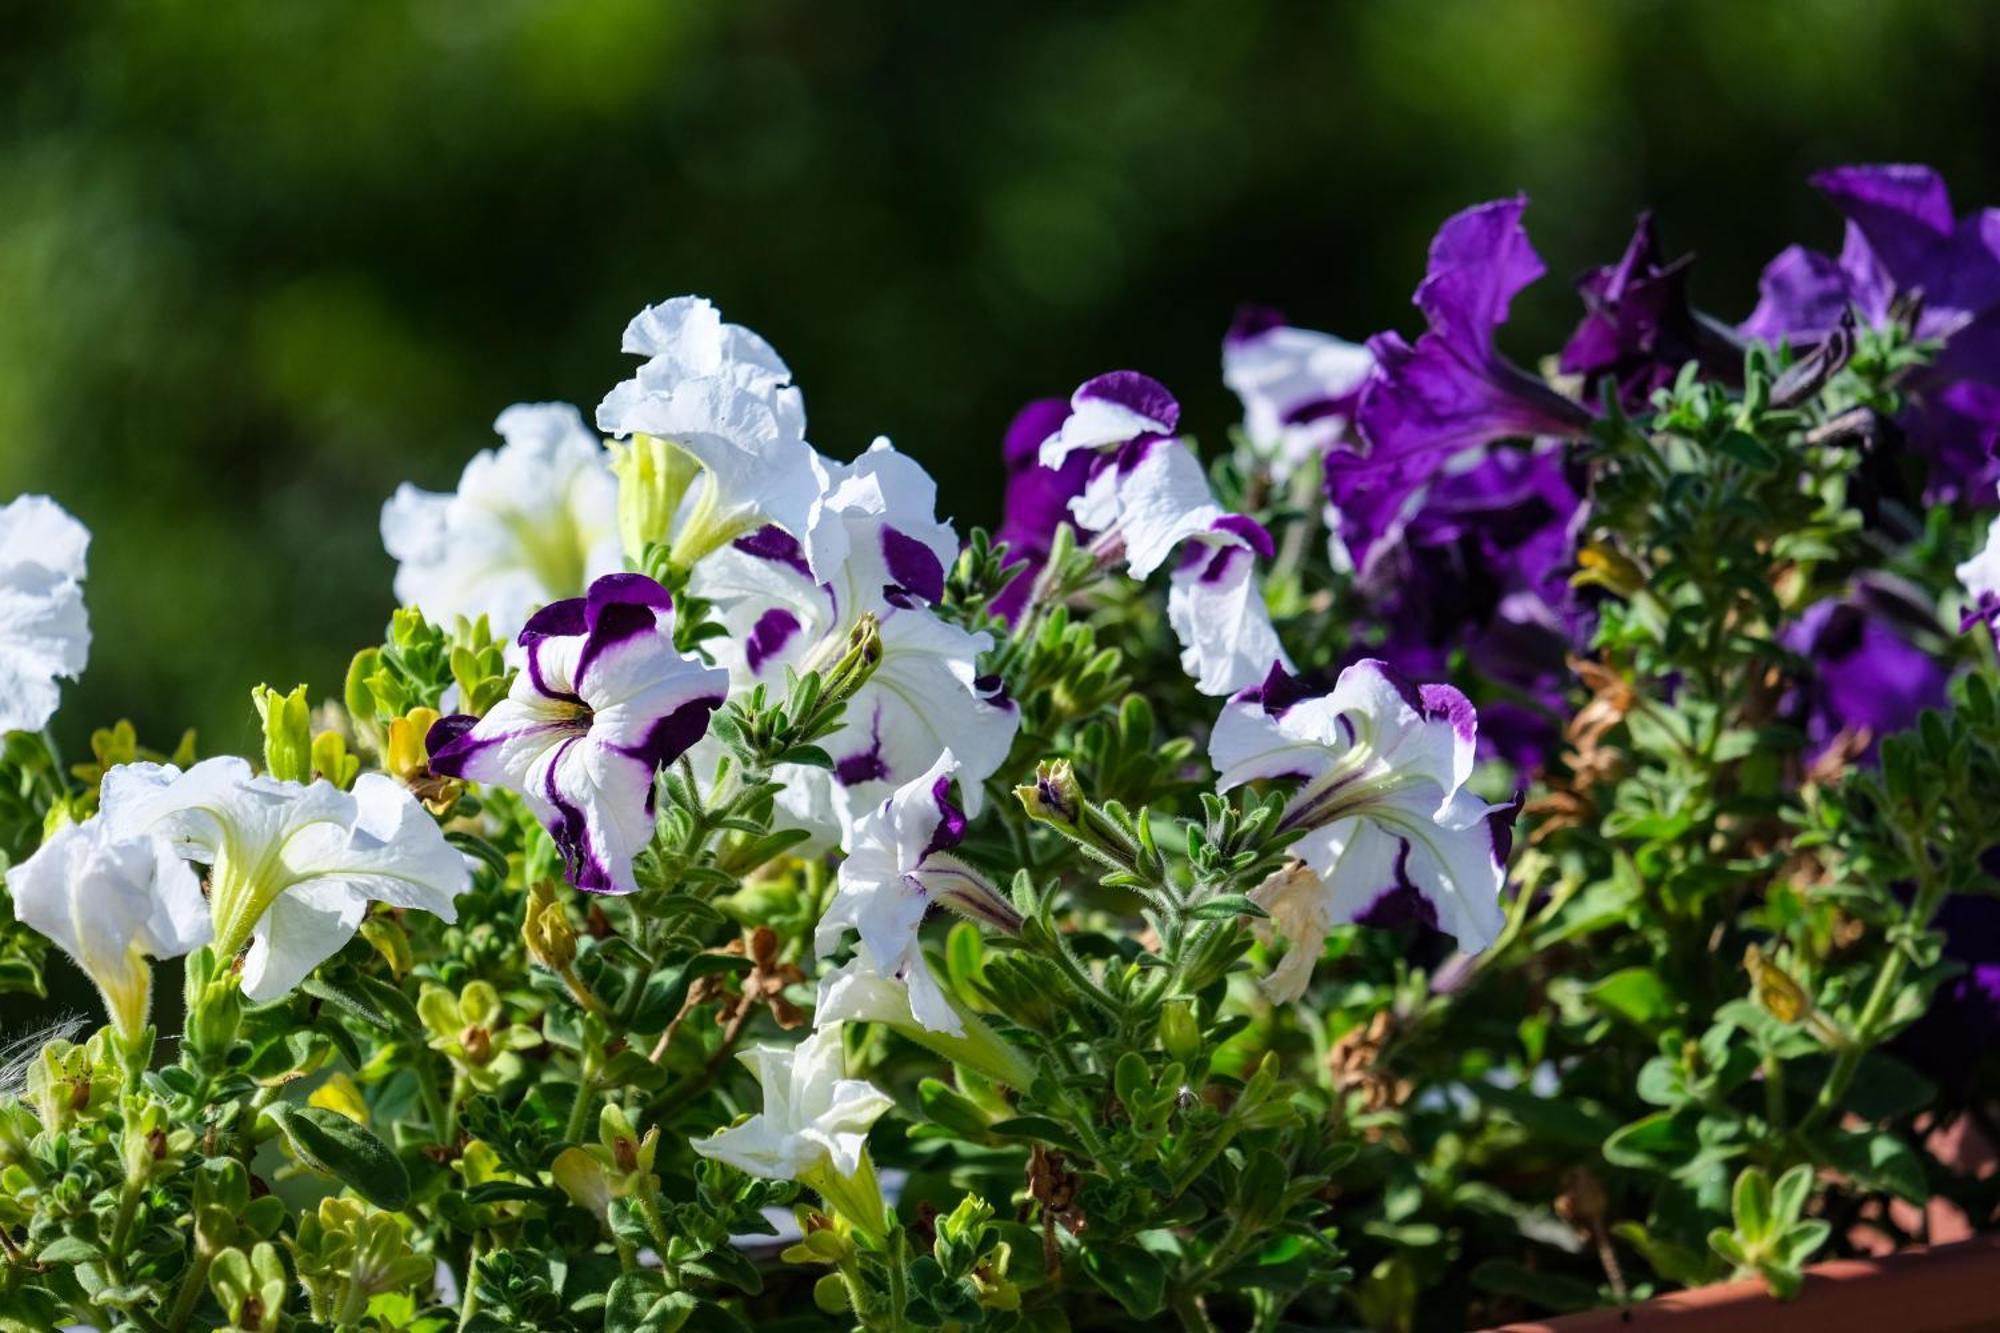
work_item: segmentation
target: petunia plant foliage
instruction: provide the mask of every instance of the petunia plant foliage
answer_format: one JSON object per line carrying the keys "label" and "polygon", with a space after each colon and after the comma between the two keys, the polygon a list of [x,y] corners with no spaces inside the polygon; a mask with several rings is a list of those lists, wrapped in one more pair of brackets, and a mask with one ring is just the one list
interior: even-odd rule
{"label": "petunia plant foliage", "polygon": [[[942,516],[923,447],[821,451],[779,352],[695,296],[640,311],[621,344],[640,360],[597,408],[511,406],[449,494],[403,488],[383,506],[385,632],[315,684],[247,690],[262,747],[243,756],[65,714],[90,757],[66,762],[49,724],[92,653],[85,525],[41,494],[0,507],[0,979],[13,1055],[0,1080],[0,1330],[498,1330],[1467,1328],[1744,1276],[1788,1297],[1814,1259],[1947,1240],[1990,1222],[2000,1026],[2000,550],[2000,236],[1990,211],[1958,215],[1935,172],[1893,165],[1816,176],[1846,236],[1777,255],[1736,321],[1698,309],[1653,217],[1567,298],[1548,287],[1518,196],[1466,209],[1438,229],[1408,327],[1350,341],[1252,305],[1217,326],[1238,420],[1199,421],[1152,375],[1113,368],[990,424],[1007,486],[985,529]],[[1512,346],[1511,309],[1571,304],[1578,325],[1562,348]],[[102,1011],[42,1028],[31,998],[83,984]]]}

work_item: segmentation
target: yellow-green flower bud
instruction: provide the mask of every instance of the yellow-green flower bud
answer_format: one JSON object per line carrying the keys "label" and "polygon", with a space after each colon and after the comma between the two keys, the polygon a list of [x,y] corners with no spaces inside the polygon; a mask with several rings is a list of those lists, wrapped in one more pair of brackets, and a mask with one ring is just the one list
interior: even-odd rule
{"label": "yellow-green flower bud", "polygon": [[306,685],[300,684],[288,694],[280,694],[265,684],[252,689],[252,698],[263,725],[265,767],[271,776],[282,780],[303,783],[311,782],[313,766],[310,710],[306,697]]}

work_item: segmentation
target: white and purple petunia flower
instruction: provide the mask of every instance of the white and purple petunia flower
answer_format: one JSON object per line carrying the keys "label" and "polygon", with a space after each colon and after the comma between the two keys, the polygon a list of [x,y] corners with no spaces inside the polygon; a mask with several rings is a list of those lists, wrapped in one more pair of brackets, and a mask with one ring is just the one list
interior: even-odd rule
{"label": "white and purple petunia flower", "polygon": [[82,590],[91,533],[49,497],[23,494],[0,509],[0,732],[38,729],[45,726],[59,704],[58,678],[76,679],[87,664],[91,638]]}
{"label": "white and purple petunia flower", "polygon": [[1275,999],[1292,1000],[1302,994],[1328,928],[1343,922],[1416,920],[1452,935],[1467,953],[1483,950],[1497,938],[1505,922],[1500,904],[1513,808],[1490,806],[1466,789],[1475,757],[1477,719],[1469,700],[1449,685],[1414,686],[1381,662],[1366,659],[1345,669],[1330,691],[1318,691],[1275,668],[1263,686],[1240,693],[1227,704],[1210,739],[1210,756],[1224,791],[1254,780],[1292,780],[1300,784],[1284,810],[1281,827],[1305,833],[1290,849],[1299,864],[1278,872],[1250,896],[1267,910],[1291,952],[1266,986]]}
{"label": "white and purple petunia flower", "polygon": [[863,614],[879,621],[881,662],[849,701],[841,727],[821,743],[834,761],[832,769],[784,765],[776,775],[786,786],[778,801],[792,821],[827,843],[840,841],[861,814],[935,764],[948,747],[958,756],[968,811],[977,814],[984,781],[1004,761],[1018,727],[1018,712],[996,680],[980,676],[977,659],[992,646],[990,635],[970,633],[943,620],[932,609],[944,596],[945,573],[960,549],[954,531],[935,517],[936,485],[916,462],[880,439],[851,465],[814,460],[819,486],[803,542],[772,525],[737,539],[696,568],[692,589],[716,604],[729,636],[714,647],[737,685],[785,684],[785,671],[824,668],[840,655]]}
{"label": "white and purple petunia flower", "polygon": [[950,794],[960,766],[948,749],[928,771],[903,786],[855,823],[847,856],[838,869],[838,889],[817,926],[814,945],[821,958],[836,952],[851,929],[859,935],[855,969],[907,987],[911,1014],[924,1029],[961,1035],[965,1027],[931,974],[920,947],[918,929],[932,904],[941,904],[974,919],[1018,933],[1020,917],[991,883],[954,853],[966,830],[966,817]]}
{"label": "white and purple petunia flower", "polygon": [[616,386],[597,409],[598,427],[616,438],[644,436],[668,442],[695,460],[702,470],[681,499],[672,542],[673,559],[687,568],[738,537],[771,523],[796,536],[804,533],[815,491],[802,394],[791,382],[791,371],[767,341],[749,329],[726,322],[708,300],[684,295],[647,308],[632,320],[623,336],[622,349],[647,358],[633,377]]}
{"label": "white and purple petunia flower", "polygon": [[1077,389],[1064,425],[1042,445],[1043,464],[1062,467],[1077,451],[1088,450],[1093,460],[1088,481],[1069,507],[1078,527],[1096,535],[1094,546],[1108,555],[1122,554],[1132,577],[1143,580],[1177,554],[1171,577],[1169,620],[1182,644],[1182,666],[1204,694],[1221,695],[1259,681],[1275,662],[1289,664],[1271,623],[1255,573],[1255,558],[1273,555],[1272,538],[1255,520],[1220,508],[1196,454],[1170,434],[1179,419],[1179,405],[1162,385],[1134,371],[1101,375]]}
{"label": "white and purple petunia flower", "polygon": [[427,740],[433,771],[518,791],[547,829],[564,857],[570,883],[587,891],[623,894],[637,890],[632,861],[654,836],[655,774],[700,739],[728,690],[728,674],[681,653],[675,648],[671,596],[644,574],[614,574],[596,580],[585,597],[553,603],[536,614],[519,635],[526,661],[507,696],[482,718],[454,715],[436,722]]}
{"label": "white and purple petunia flower", "polygon": [[510,406],[493,423],[503,446],[479,452],[466,466],[454,493],[432,493],[404,483],[382,509],[381,532],[386,550],[399,561],[393,589],[400,604],[417,607],[434,624],[486,616],[495,635],[513,637],[538,607],[581,594],[593,578],[622,569],[623,556],[617,523],[617,489],[603,444],[570,404],[545,403]]}
{"label": "white and purple petunia flower", "polygon": [[1956,575],[1967,596],[1967,606],[1961,619],[1961,630],[1968,630],[1977,622],[2000,627],[2000,517],[1996,517],[1989,526],[1985,543],[1979,551],[1956,567]]}
{"label": "white and purple petunia flower", "polygon": [[1942,344],[1936,360],[1898,385],[1912,402],[1899,420],[1914,447],[1931,461],[1930,495],[1951,500],[1983,490],[2000,477],[1993,450],[2000,437],[2000,226],[1997,211],[1985,208],[1957,218],[1943,179],[1930,167],[1915,165],[1855,165],[1818,173],[1810,181],[1848,218],[1843,247],[1837,259],[1795,244],[1771,260],[1759,280],[1760,302],[1741,328],[1743,335],[1773,341],[1816,342],[1833,332],[1851,312],[1870,328],[1886,326],[1899,302],[1921,296],[1915,334]]}
{"label": "white and purple petunia flower", "polygon": [[1367,348],[1329,334],[1288,325],[1279,311],[1258,305],[1240,309],[1223,342],[1223,380],[1244,405],[1244,434],[1281,483],[1299,469],[1344,437],[1374,361]]}

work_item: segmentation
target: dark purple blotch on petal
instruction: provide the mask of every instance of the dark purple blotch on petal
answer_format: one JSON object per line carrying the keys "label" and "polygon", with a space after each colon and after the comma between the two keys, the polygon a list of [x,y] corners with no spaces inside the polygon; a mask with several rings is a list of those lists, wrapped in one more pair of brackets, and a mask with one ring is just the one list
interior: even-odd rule
{"label": "dark purple blotch on petal", "polygon": [[836,760],[834,767],[834,778],[844,786],[855,786],[868,781],[888,779],[891,775],[882,752],[883,745],[880,731],[881,719],[879,706],[871,719],[870,742],[866,748]]}
{"label": "dark purple blotch on petal", "polygon": [[1425,684],[1420,687],[1421,710],[1426,719],[1448,721],[1457,737],[1468,742],[1477,742],[1478,718],[1473,705],[1463,692],[1448,684]]}
{"label": "dark purple blotch on petal", "polygon": [[453,714],[440,717],[426,733],[425,744],[431,770],[436,774],[462,778],[469,760],[487,744],[470,736],[479,719],[469,714]]}
{"label": "dark purple blotch on petal", "polygon": [[933,784],[931,796],[938,812],[938,822],[922,854],[925,858],[933,853],[950,849],[962,841],[968,822],[963,811],[951,798],[952,776],[947,774],[939,777]]}
{"label": "dark purple blotch on petal", "polygon": [[591,666],[603,655],[634,640],[660,633],[671,637],[671,620],[661,621],[671,613],[672,601],[667,589],[646,575],[631,573],[605,575],[593,583],[586,597],[587,634],[576,663],[573,682],[579,694],[584,690]]}
{"label": "dark purple blotch on petal", "polygon": [[767,525],[733,541],[732,546],[746,554],[785,566],[811,581],[812,576],[809,564],[799,541],[783,529],[774,525]]}
{"label": "dark purple blotch on petal", "polygon": [[1286,671],[1282,664],[1274,662],[1262,683],[1240,692],[1235,698],[1240,702],[1260,704],[1266,714],[1274,718],[1280,717],[1293,706],[1308,699],[1319,697],[1327,692],[1323,684],[1304,675],[1294,675]]}
{"label": "dark purple blotch on petal", "polygon": [[929,546],[891,526],[885,524],[880,533],[881,549],[895,590],[929,603],[940,602],[944,595],[945,572],[941,560]]}
{"label": "dark purple blotch on petal", "polygon": [[654,721],[644,740],[637,745],[618,747],[618,752],[644,763],[655,771],[675,761],[705,735],[713,712],[722,706],[724,699],[720,695],[693,699]]}
{"label": "dark purple blotch on petal", "polygon": [[1269,531],[1255,519],[1242,514],[1226,514],[1214,521],[1212,526],[1215,530],[1228,533],[1240,540],[1260,557],[1268,560],[1275,556],[1275,544]]}
{"label": "dark purple blotch on petal", "polygon": [[1123,408],[1151,423],[1155,432],[1169,435],[1178,427],[1180,408],[1177,399],[1158,381],[1140,372],[1123,370],[1102,374],[1084,382],[1074,393],[1071,402],[1077,406],[1087,400],[1100,400]]}
{"label": "dark purple blotch on petal", "polygon": [[775,606],[765,611],[755,622],[745,643],[745,661],[752,674],[759,674],[764,663],[783,651],[785,646],[801,629],[800,621],[789,611]]}
{"label": "dark purple blotch on petal", "polygon": [[1399,848],[1394,867],[1394,882],[1379,893],[1369,905],[1356,916],[1356,923],[1379,929],[1391,929],[1418,925],[1433,930],[1439,928],[1435,905],[1418,888],[1408,873],[1408,864],[1412,848],[1407,838],[1398,838]]}

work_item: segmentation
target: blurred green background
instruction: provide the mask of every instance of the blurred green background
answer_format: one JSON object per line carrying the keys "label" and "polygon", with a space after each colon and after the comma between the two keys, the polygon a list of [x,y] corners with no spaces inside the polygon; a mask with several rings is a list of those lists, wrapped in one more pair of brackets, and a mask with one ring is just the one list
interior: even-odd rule
{"label": "blurred green background", "polygon": [[1743,316],[1761,263],[1794,238],[1836,248],[1837,219],[1802,183],[1810,169],[1847,160],[1925,159],[1945,170],[1961,207],[1997,201],[1992,71],[2000,66],[2000,6],[1871,0],[1701,4],[1443,0],[1362,7],[1252,0],[1028,6],[501,0],[424,3],[0,3],[0,493],[50,491],[92,526],[93,661],[57,726],[74,754],[91,726],[130,715],[155,744],[196,723],[210,751],[249,743],[248,687],[260,679],[336,690],[349,653],[377,637],[392,602],[376,513],[399,480],[447,488],[508,402],[563,397],[588,408],[629,368],[617,336],[642,303],[693,290],[769,337],[795,368],[821,449],[848,457],[881,431],[931,465],[962,524],[997,518],[998,434],[1016,405],[1114,365],[1150,370],[1182,394],[1191,427],[1213,441],[1235,417],[1216,375],[1219,337],[1239,300],[1279,302],[1300,322],[1354,336],[1415,322],[1407,301],[1435,223],[1461,205],[1526,188],[1533,234],[1554,275],[1520,302],[1506,342],[1524,358],[1552,350],[1575,316],[1568,277],[1617,253],[1642,205],[1660,209],[1669,247],[1698,251],[1697,297],[1718,315]]}

